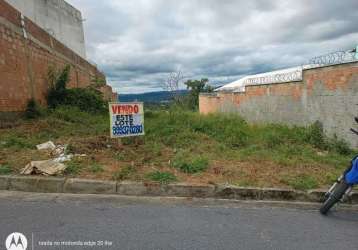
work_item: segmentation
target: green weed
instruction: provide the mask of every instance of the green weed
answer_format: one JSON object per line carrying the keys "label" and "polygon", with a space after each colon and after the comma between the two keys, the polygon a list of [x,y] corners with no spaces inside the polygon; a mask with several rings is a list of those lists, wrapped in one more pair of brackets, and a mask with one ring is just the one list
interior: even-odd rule
{"label": "green weed", "polygon": [[149,173],[147,176],[147,178],[153,181],[158,182],[162,184],[165,184],[176,181],[177,179],[175,175],[169,172],[154,171],[156,172]]}
{"label": "green weed", "polygon": [[123,152],[119,152],[115,154],[114,157],[116,160],[121,161],[125,160],[125,156]]}
{"label": "green weed", "polygon": [[103,166],[100,165],[96,163],[93,163],[89,168],[90,172],[95,173],[99,173],[104,171]]}
{"label": "green weed", "polygon": [[42,112],[41,108],[35,100],[33,98],[28,101],[27,106],[25,112],[25,117],[28,119],[34,119],[39,118],[42,114]]}
{"label": "green weed", "polygon": [[12,173],[13,171],[10,166],[6,165],[0,165],[0,175],[7,175]]}
{"label": "green weed", "polygon": [[8,134],[6,138],[5,136],[5,139],[1,145],[0,143],[0,147],[6,148],[25,149],[34,148],[34,144],[32,142],[32,138],[25,138],[16,134]]}
{"label": "green weed", "polygon": [[314,177],[307,175],[300,175],[298,176],[287,180],[288,185],[289,185],[295,189],[300,190],[304,190],[313,189],[318,187],[318,183],[316,179]]}
{"label": "green weed", "polygon": [[113,179],[117,181],[121,181],[127,179],[136,172],[136,171],[135,167],[128,165],[130,166],[126,166],[121,169],[113,174]]}
{"label": "green weed", "polygon": [[66,164],[66,168],[65,173],[68,174],[76,175],[77,174],[83,169],[85,168],[85,165],[80,161],[76,159],[75,159],[67,163]]}
{"label": "green weed", "polygon": [[327,147],[326,140],[325,142],[325,137],[323,129],[323,125],[321,122],[317,121],[307,128],[307,140],[310,144],[319,149],[326,149]]}
{"label": "green weed", "polygon": [[174,158],[172,164],[172,166],[176,168],[185,173],[193,174],[195,173],[202,172],[206,170],[209,164],[209,162],[207,158],[199,156],[200,157],[193,157],[192,159],[188,159],[188,157],[184,154],[178,153]]}
{"label": "green weed", "polygon": [[349,155],[353,153],[353,150],[349,147],[348,143],[343,140],[338,139],[336,135],[334,135],[333,138],[330,139],[329,142],[328,146],[331,151],[334,151],[338,153],[338,154],[345,155]]}

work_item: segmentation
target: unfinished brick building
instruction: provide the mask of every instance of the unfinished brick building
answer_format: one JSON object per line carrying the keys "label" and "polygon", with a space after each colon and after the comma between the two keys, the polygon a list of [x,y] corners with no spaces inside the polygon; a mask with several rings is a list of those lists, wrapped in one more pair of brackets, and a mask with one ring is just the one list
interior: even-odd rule
{"label": "unfinished brick building", "polygon": [[[4,0],[0,0],[0,112],[16,112],[24,110],[29,99],[34,98],[41,104],[46,104],[46,97],[49,87],[47,79],[48,72],[50,67],[60,69],[69,64],[71,68],[69,87],[85,87],[89,85],[94,78],[105,80],[105,76],[97,68],[82,57],[84,55],[79,46],[75,46],[73,50],[60,41],[34,21],[27,17],[11,4]],[[110,86],[106,85],[100,89],[107,100],[116,100],[116,95]],[[46,4],[56,4],[65,3],[63,0],[46,1]],[[65,11],[62,5],[55,8],[59,11]],[[65,15],[77,14],[76,9]],[[65,8],[74,8],[66,3]],[[74,50],[81,51],[77,53]]]}

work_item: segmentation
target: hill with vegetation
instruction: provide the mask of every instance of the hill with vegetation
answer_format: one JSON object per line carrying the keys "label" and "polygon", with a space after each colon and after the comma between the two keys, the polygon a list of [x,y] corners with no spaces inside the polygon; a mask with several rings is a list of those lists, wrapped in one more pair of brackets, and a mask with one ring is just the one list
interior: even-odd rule
{"label": "hill with vegetation", "polygon": [[150,103],[154,103],[167,102],[171,101],[174,94],[176,95],[183,96],[187,94],[189,92],[186,90],[180,90],[175,93],[167,91],[163,91],[151,92],[135,94],[119,94],[119,100],[122,102],[130,102],[137,101]]}

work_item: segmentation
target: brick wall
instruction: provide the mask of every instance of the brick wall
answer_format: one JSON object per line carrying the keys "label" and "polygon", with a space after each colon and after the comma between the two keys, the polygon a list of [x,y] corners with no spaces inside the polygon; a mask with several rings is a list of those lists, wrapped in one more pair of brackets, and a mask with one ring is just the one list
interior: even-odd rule
{"label": "brick wall", "polygon": [[199,98],[200,112],[204,114],[215,112],[234,112],[238,113],[250,122],[281,123],[306,126],[316,121],[321,121],[327,134],[331,136],[335,134],[339,137],[347,141],[354,147],[358,147],[358,139],[348,130],[355,126],[353,117],[358,115],[358,72],[358,62],[331,66],[309,69],[303,71],[303,81],[297,82],[250,86],[246,86],[246,91],[243,93],[219,93],[215,96],[201,95]]}
{"label": "brick wall", "polygon": [[[69,64],[71,68],[69,87],[87,87],[95,77],[105,80],[105,76],[94,66],[58,41],[26,17],[24,19],[24,28],[21,23],[21,14],[15,9],[3,0],[0,0],[0,112],[5,112],[24,111],[28,100],[33,97],[41,104],[46,104],[46,96],[49,86],[47,80],[48,71],[50,67],[60,69]],[[109,99],[116,99],[116,95],[112,91],[110,85],[102,88],[105,97]],[[26,37],[24,34],[25,29]]]}

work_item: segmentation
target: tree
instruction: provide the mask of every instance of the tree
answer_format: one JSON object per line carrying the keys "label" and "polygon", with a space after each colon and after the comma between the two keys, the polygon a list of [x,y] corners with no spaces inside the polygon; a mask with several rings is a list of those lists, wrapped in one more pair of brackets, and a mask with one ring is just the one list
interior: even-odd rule
{"label": "tree", "polygon": [[180,83],[184,78],[182,71],[178,70],[178,71],[170,73],[169,77],[168,78],[165,82],[164,84],[164,88],[165,90],[170,92],[172,98],[176,103],[180,103],[181,101],[179,90],[180,86]]}
{"label": "tree", "polygon": [[200,79],[202,80],[189,80],[184,83],[187,87],[188,90],[190,90],[188,97],[188,106],[193,109],[197,109],[199,104],[199,94],[203,92],[213,92],[214,88],[208,84],[209,80],[205,78]]}

